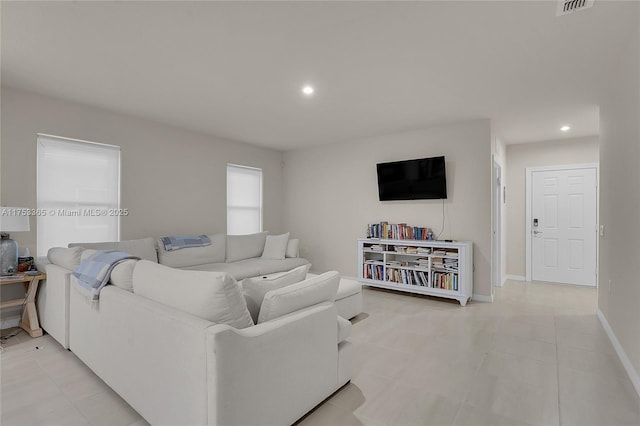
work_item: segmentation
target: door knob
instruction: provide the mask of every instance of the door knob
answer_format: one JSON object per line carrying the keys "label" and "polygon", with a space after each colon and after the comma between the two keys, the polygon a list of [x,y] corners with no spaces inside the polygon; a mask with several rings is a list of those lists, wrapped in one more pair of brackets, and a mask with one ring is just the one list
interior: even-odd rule
{"label": "door knob", "polygon": [[535,235],[542,234],[542,231],[534,230],[533,229],[533,234]]}

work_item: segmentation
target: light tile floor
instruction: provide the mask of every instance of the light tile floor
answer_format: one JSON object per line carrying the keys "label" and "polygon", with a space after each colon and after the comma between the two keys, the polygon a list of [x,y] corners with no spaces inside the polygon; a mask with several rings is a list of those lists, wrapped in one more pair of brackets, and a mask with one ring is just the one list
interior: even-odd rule
{"label": "light tile floor", "polygon": [[[351,340],[355,345],[356,371],[352,381],[299,422],[301,426],[328,425],[640,425],[640,401],[596,316],[596,290],[589,288],[538,283],[507,282],[504,288],[497,289],[495,303],[470,303],[463,309],[456,302],[368,289],[364,291],[365,313],[355,319]],[[1,425],[146,425],[145,421],[70,352],[62,349],[49,335],[34,340],[22,333],[8,341],[1,356]]]}

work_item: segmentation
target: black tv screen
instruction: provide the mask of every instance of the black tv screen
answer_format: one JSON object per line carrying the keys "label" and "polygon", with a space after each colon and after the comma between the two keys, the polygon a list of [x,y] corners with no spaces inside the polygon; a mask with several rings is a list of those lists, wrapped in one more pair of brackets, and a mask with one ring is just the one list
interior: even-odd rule
{"label": "black tv screen", "polygon": [[379,201],[434,199],[447,199],[445,164],[445,156],[434,157],[377,164],[377,170],[379,197]]}

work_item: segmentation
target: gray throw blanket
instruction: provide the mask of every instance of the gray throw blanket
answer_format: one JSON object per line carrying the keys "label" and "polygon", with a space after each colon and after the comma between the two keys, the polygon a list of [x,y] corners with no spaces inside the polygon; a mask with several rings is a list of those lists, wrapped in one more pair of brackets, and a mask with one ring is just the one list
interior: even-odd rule
{"label": "gray throw blanket", "polygon": [[128,259],[139,259],[139,257],[132,256],[128,253],[116,251],[98,251],[81,262],[79,266],[72,274],[78,279],[79,287],[91,301],[97,301],[101,290],[109,281],[111,273],[114,267],[121,262]]}
{"label": "gray throw blanket", "polygon": [[194,247],[201,247],[211,245],[211,239],[206,235],[201,235],[197,236],[175,236],[161,237],[160,239],[166,251],[178,250],[178,249]]}

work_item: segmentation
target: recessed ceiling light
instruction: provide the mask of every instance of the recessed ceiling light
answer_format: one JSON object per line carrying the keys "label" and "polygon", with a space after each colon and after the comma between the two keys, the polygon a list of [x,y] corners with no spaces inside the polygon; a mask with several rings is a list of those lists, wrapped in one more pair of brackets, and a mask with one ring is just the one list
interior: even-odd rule
{"label": "recessed ceiling light", "polygon": [[571,128],[570,126],[566,125],[565,125],[560,128],[560,129],[562,132],[566,132],[570,130]]}
{"label": "recessed ceiling light", "polygon": [[310,85],[306,85],[301,88],[302,92],[305,96],[309,96],[313,95],[314,91],[315,91],[313,87]]}

